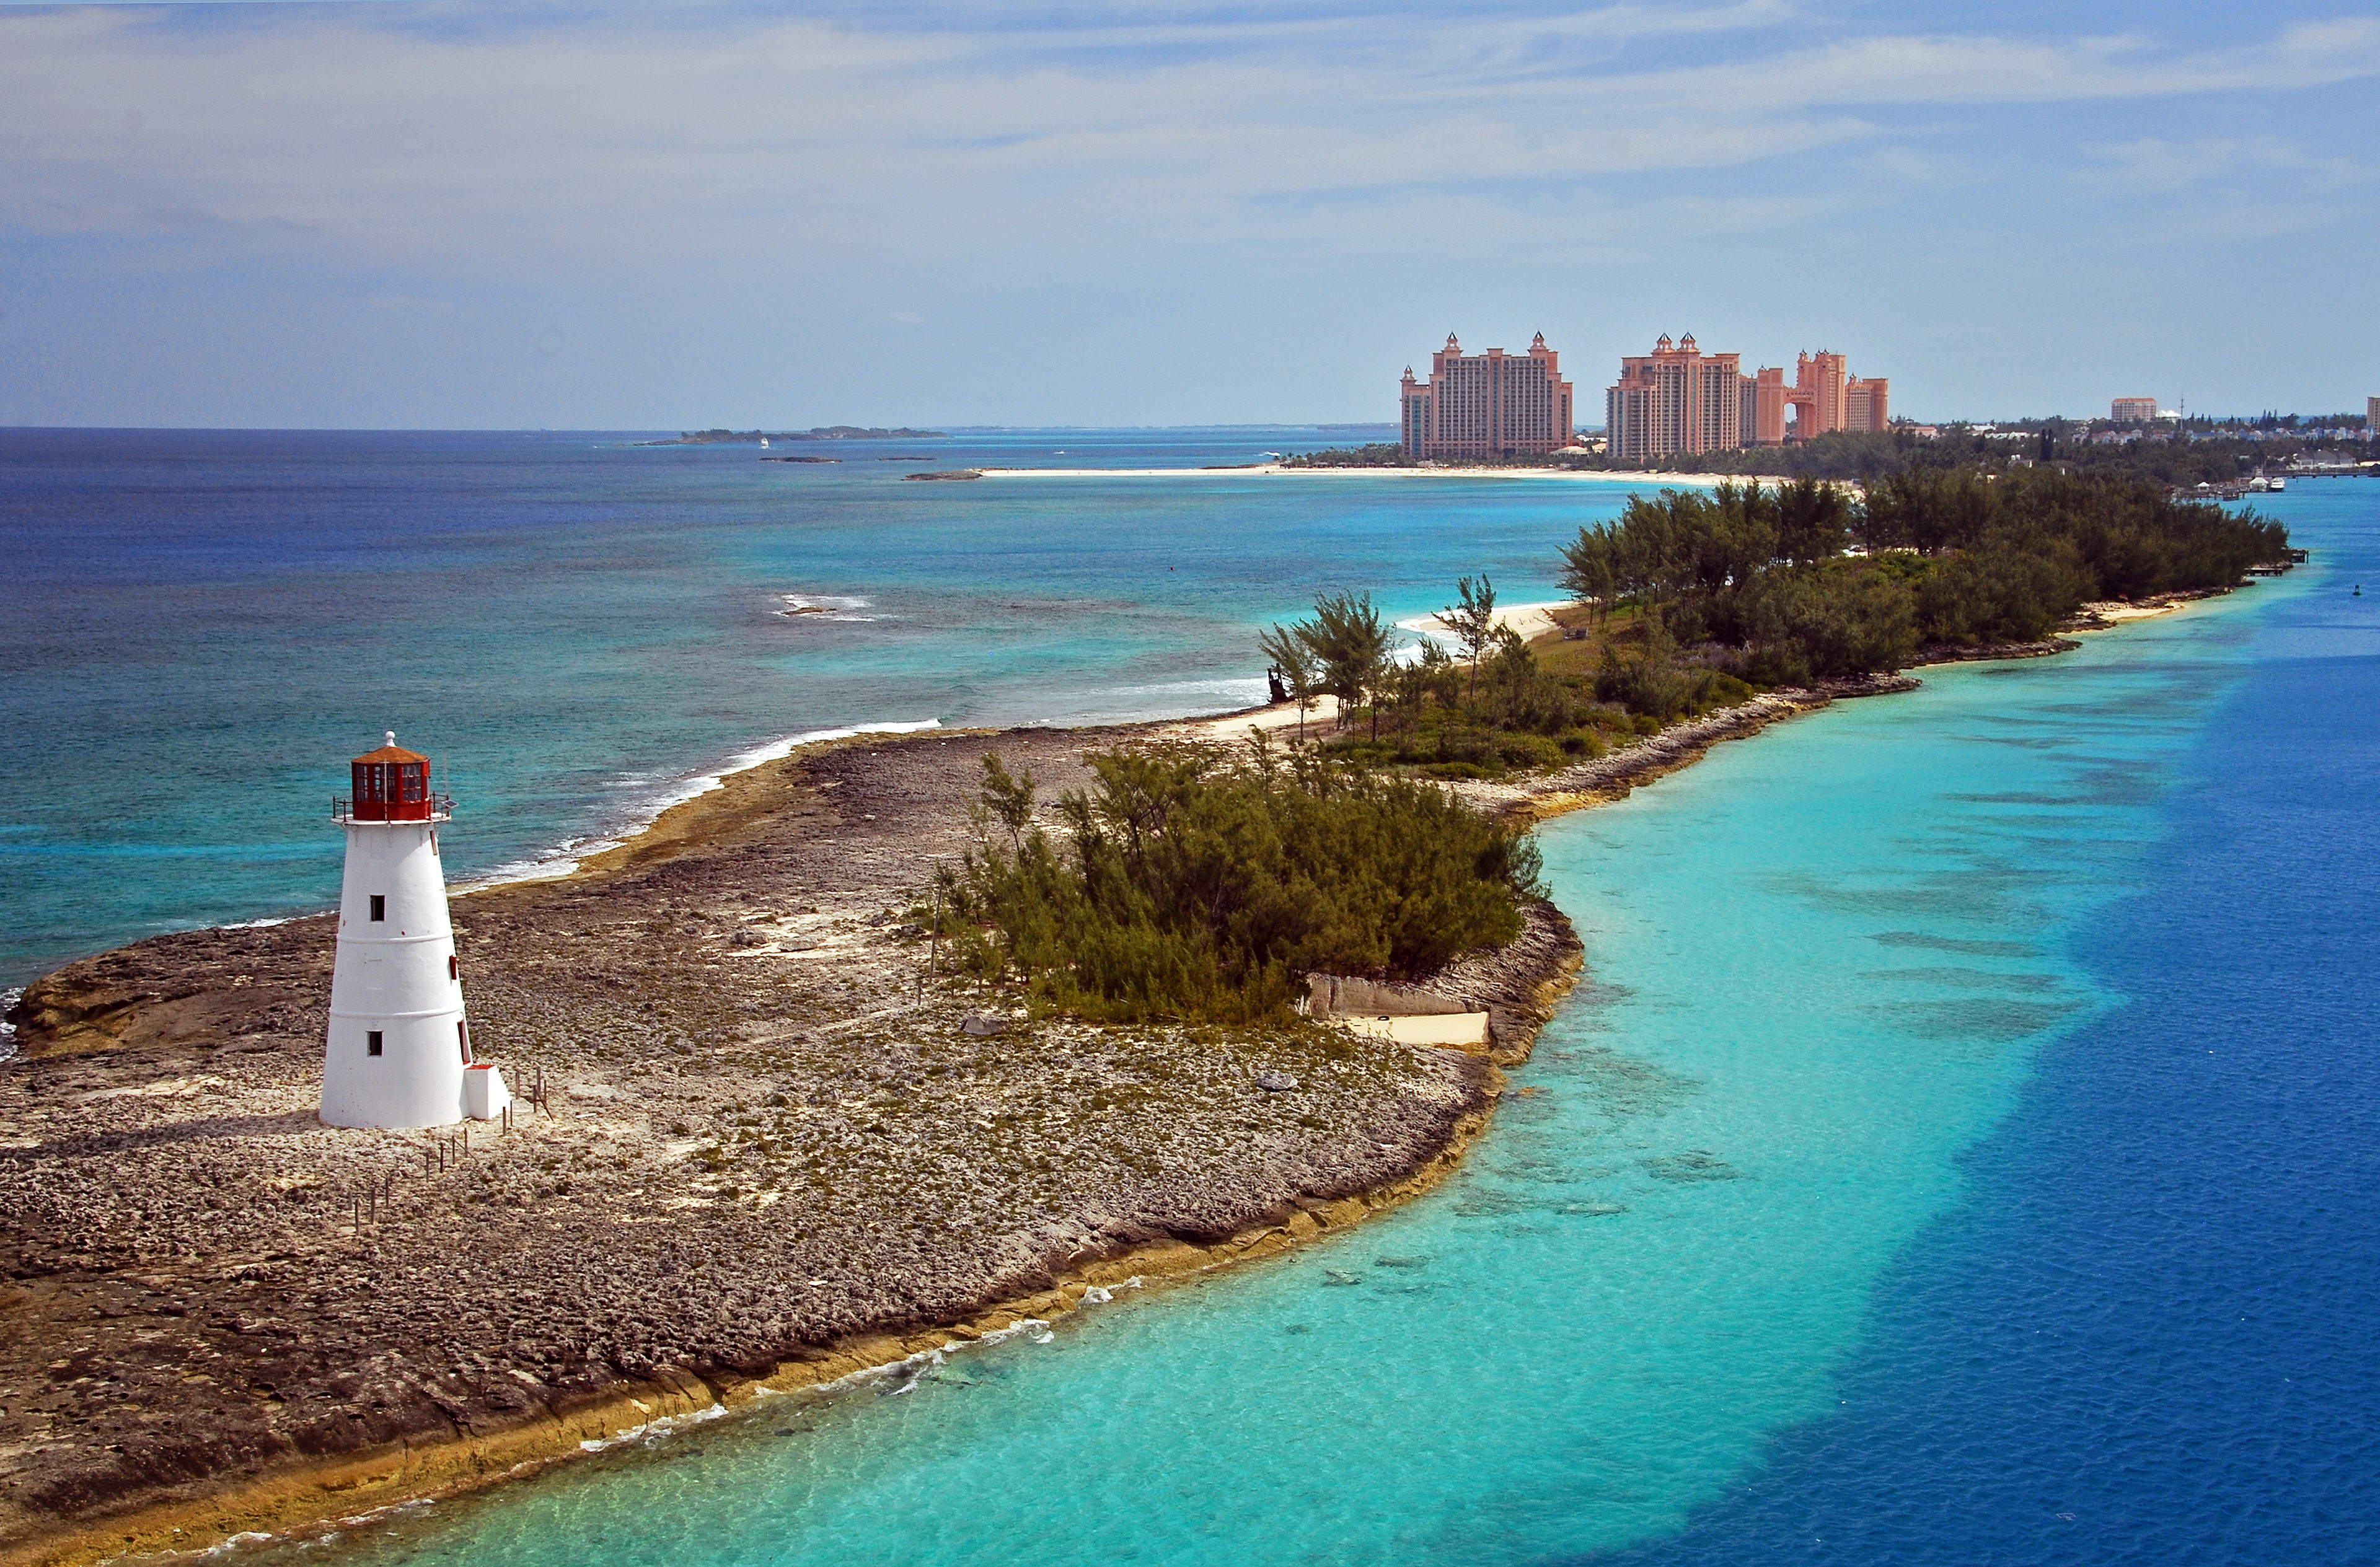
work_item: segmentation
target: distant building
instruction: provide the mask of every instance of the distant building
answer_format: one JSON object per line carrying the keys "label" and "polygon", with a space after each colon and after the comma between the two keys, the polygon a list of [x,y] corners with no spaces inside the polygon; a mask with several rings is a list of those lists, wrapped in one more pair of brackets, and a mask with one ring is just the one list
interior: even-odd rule
{"label": "distant building", "polygon": [[1741,432],[1744,402],[1738,354],[1702,355],[1692,333],[1674,344],[1664,334],[1650,356],[1622,358],[1620,381],[1607,391],[1606,422],[1612,454],[1626,461],[1641,461],[1680,454],[1734,449],[1743,444]]}
{"label": "distant building", "polygon": [[2368,396],[2367,401],[2367,433],[2380,433],[2380,396]]}
{"label": "distant building", "polygon": [[1882,431],[1888,428],[1888,380],[1884,378],[1866,379],[1852,378],[1847,381],[1845,391],[1845,428],[1864,432]]}
{"label": "distant building", "polygon": [[2155,422],[2160,415],[2155,397],[2121,397],[2112,400],[2110,418],[2115,422],[2145,424]]}
{"label": "distant building", "polygon": [[1402,443],[1406,453],[1426,459],[1444,457],[1487,458],[1555,452],[1572,445],[1573,434],[1573,387],[1560,378],[1557,355],[1538,333],[1525,355],[1513,356],[1499,348],[1466,356],[1453,333],[1434,356],[1428,381],[1418,382],[1408,367],[1402,381]]}
{"label": "distant building", "polygon": [[1829,352],[1801,354],[1791,386],[1779,368],[1763,368],[1745,377],[1737,353],[1704,355],[1691,333],[1674,342],[1664,334],[1649,356],[1622,357],[1620,380],[1607,391],[1607,427],[1613,456],[1638,463],[1675,455],[1782,443],[1833,431],[1884,431],[1890,428],[1888,380],[1849,377],[1844,356]]}

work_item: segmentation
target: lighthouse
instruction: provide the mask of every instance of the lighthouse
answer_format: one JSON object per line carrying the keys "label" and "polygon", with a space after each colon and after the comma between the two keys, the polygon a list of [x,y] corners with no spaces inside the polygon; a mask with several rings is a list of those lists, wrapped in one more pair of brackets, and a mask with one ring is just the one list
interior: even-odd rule
{"label": "lighthouse", "polygon": [[452,800],[432,791],[429,758],[396,745],[391,731],[382,746],[352,760],[350,795],[334,800],[334,818],[345,828],[346,843],[320,1109],[322,1121],[338,1127],[408,1128],[449,1126],[466,1117],[494,1118],[508,1101],[499,1072],[474,1059],[439,851],[438,828],[451,818]]}

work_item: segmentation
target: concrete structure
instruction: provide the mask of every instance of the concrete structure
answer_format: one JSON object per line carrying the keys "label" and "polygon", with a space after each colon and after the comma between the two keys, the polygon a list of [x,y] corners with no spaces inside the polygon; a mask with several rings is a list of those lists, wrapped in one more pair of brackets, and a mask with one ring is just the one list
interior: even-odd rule
{"label": "concrete structure", "polygon": [[2367,431],[2380,433],[2380,396],[2367,396]]}
{"label": "concrete structure", "polygon": [[1793,416],[1791,438],[1798,440],[1845,428],[1845,386],[1847,372],[1844,356],[1823,350],[1814,356],[1804,351],[1798,357],[1794,382],[1787,394]]}
{"label": "concrete structure", "polygon": [[1889,428],[1888,380],[1849,377],[1844,356],[1826,351],[1801,354],[1790,386],[1781,368],[1765,368],[1744,377],[1739,354],[1703,354],[1690,333],[1674,343],[1664,334],[1650,356],[1622,357],[1620,380],[1607,391],[1606,423],[1611,454],[1624,461],[1646,462],[1675,455],[1784,443],[1834,431],[1884,431]]}
{"label": "concrete structure", "polygon": [[330,1003],[320,1115],[333,1126],[407,1128],[449,1126],[470,1115],[493,1119],[508,1101],[499,1072],[475,1064],[439,854],[438,827],[451,818],[451,800],[432,792],[429,759],[396,746],[391,732],[382,747],[353,759],[352,795],[334,801],[334,817],[346,831],[346,851]]}
{"label": "concrete structure", "polygon": [[1882,378],[1865,379],[1853,377],[1846,382],[1844,403],[1845,428],[1852,431],[1880,432],[1889,428],[1888,380]]}
{"label": "concrete structure", "polygon": [[2154,422],[2158,416],[2157,400],[2154,397],[2120,397],[2112,400],[2110,418],[2115,422],[2145,424]]}
{"label": "concrete structure", "polygon": [[1844,431],[1875,432],[1888,428],[1888,380],[1884,378],[1863,379],[1848,376],[1845,356],[1823,350],[1815,354],[1803,353],[1798,357],[1795,384],[1787,393],[1794,411],[1793,440],[1807,440],[1818,434]]}
{"label": "concrete structure", "polygon": [[1516,356],[1496,348],[1475,356],[1463,355],[1453,333],[1433,356],[1429,380],[1419,383],[1409,366],[1402,380],[1402,443],[1406,453],[1422,458],[1490,458],[1560,451],[1572,444],[1573,436],[1573,387],[1560,377],[1557,355],[1538,333],[1525,355]]}
{"label": "concrete structure", "polygon": [[1620,380],[1607,391],[1606,425],[1611,453],[1626,461],[1647,461],[1678,454],[1735,449],[1743,443],[1741,433],[1743,403],[1738,354],[1702,355],[1691,332],[1674,344],[1665,333],[1649,356],[1622,357]]}
{"label": "concrete structure", "polygon": [[1305,1007],[1306,1015],[1317,1019],[1336,1022],[1357,1032],[1410,1044],[1469,1047],[1486,1045],[1491,1040],[1490,1014],[1469,1009],[1468,1004],[1424,988],[1316,972],[1307,974],[1309,993]]}
{"label": "concrete structure", "polygon": [[1443,1015],[1376,1017],[1350,1013],[1334,1019],[1355,1033],[1405,1044],[1450,1047],[1485,1047],[1489,1042],[1490,1015],[1483,1011]]}
{"label": "concrete structure", "polygon": [[1781,368],[1763,368],[1742,381],[1742,415],[1739,424],[1742,443],[1747,446],[1781,446],[1787,439],[1788,396]]}

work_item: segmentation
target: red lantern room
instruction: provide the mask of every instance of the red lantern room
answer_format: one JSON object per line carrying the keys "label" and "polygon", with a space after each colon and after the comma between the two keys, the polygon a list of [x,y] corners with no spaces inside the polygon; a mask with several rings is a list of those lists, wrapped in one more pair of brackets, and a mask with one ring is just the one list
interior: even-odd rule
{"label": "red lantern room", "polygon": [[431,791],[431,762],[425,755],[396,746],[392,730],[382,747],[355,758],[351,765],[352,798],[334,803],[334,814],[338,819],[369,822],[424,822],[443,819],[451,814],[451,801]]}

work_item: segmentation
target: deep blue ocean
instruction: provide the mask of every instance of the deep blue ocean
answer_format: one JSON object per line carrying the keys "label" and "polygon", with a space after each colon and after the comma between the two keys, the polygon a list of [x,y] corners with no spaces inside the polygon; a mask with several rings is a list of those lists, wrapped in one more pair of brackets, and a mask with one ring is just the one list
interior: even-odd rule
{"label": "deep blue ocean", "polygon": [[[460,1564],[998,1562],[1052,1553],[1146,1563],[2359,1562],[2380,1561],[2380,1075],[2371,993],[2380,908],[2380,485],[2303,480],[2268,504],[2314,559],[2288,578],[2106,634],[2057,659],[1929,669],[1919,693],[1835,705],[1543,831],[1549,879],[1587,945],[1587,970],[1464,1168],[1438,1192],[1341,1238],[1198,1283],[1146,1293],[937,1366],[633,1441],[527,1481],[263,1554]],[[22,590],[8,597],[6,932],[15,972],[147,929],[304,907],[337,868],[320,811],[346,748],[382,726],[449,757],[487,869],[615,827],[705,770],[783,735],[864,721],[988,722],[1201,709],[1255,694],[1247,631],[1330,585],[1372,586],[1401,616],[1434,607],[1455,573],[1487,567],[1516,599],[1548,596],[1553,546],[1625,491],[1543,481],[1038,479],[914,485],[838,465],[758,472],[751,449],[640,449],[601,437],[76,436],[0,434],[0,514]],[[1043,464],[1241,462],[1298,431],[1000,437]],[[787,594],[835,613],[782,618]]]}

